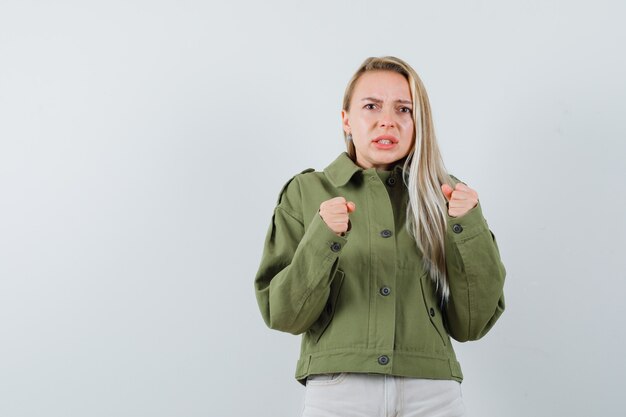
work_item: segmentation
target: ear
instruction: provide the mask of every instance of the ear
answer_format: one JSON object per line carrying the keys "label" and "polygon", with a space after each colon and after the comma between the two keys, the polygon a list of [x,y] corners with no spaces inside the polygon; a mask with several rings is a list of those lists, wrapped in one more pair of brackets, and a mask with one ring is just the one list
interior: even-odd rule
{"label": "ear", "polygon": [[348,113],[344,110],[341,111],[342,125],[343,129],[346,134],[350,132],[351,132],[350,122],[349,121],[349,117]]}

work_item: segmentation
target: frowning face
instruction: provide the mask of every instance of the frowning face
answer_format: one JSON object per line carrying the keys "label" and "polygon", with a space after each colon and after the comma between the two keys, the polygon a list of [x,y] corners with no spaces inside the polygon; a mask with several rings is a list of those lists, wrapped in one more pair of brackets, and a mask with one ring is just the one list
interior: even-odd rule
{"label": "frowning face", "polygon": [[400,74],[394,71],[384,70],[374,70],[363,73],[356,82],[350,102],[350,110],[341,112],[344,131],[351,133],[356,150],[357,164],[363,168],[388,169],[392,163],[407,156],[414,142],[414,123],[412,115],[413,105],[408,81]]}

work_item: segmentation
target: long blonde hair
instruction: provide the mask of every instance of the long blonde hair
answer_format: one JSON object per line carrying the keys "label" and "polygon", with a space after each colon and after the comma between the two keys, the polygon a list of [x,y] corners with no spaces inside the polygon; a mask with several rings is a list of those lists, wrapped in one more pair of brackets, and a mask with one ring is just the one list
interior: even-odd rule
{"label": "long blonde hair", "polygon": [[[448,300],[449,294],[445,256],[445,236],[447,224],[447,210],[446,200],[440,187],[444,183],[450,184],[454,189],[455,182],[445,168],[435,136],[430,106],[427,94],[421,80],[413,68],[401,59],[391,56],[369,57],[363,62],[350,80],[345,91],[342,110],[349,111],[354,88],[359,77],[367,71],[378,70],[394,71],[403,75],[409,84],[413,103],[414,137],[415,141],[404,162],[403,169],[403,181],[408,190],[409,202],[407,206],[406,227],[411,237],[415,240],[418,250],[422,253],[424,266],[434,284],[442,305]],[[349,156],[356,164],[356,152],[353,141],[349,139],[344,130],[344,136]]]}

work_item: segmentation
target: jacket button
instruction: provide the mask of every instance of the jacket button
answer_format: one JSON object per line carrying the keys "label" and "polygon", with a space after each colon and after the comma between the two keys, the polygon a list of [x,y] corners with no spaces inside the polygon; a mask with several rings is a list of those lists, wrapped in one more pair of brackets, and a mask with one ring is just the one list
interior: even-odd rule
{"label": "jacket button", "polygon": [[434,308],[431,307],[429,311],[429,312],[432,318],[433,317],[435,316],[435,312]]}
{"label": "jacket button", "polygon": [[387,179],[387,185],[392,187],[395,186],[396,182],[396,181],[395,177],[391,176]]}
{"label": "jacket button", "polygon": [[463,228],[460,224],[454,224],[452,227],[453,231],[458,234],[462,232]]}
{"label": "jacket button", "polygon": [[378,363],[381,365],[386,365],[389,361],[389,360],[388,356],[384,355],[381,355],[378,359]]}
{"label": "jacket button", "polygon": [[333,252],[338,252],[341,248],[341,244],[337,243],[338,242],[333,242],[331,246],[330,247]]}
{"label": "jacket button", "polygon": [[380,289],[380,293],[384,296],[388,296],[390,294],[391,290],[389,287],[385,286]]}
{"label": "jacket button", "polygon": [[383,238],[387,238],[392,236],[392,232],[390,230],[386,229],[380,232],[380,234]]}

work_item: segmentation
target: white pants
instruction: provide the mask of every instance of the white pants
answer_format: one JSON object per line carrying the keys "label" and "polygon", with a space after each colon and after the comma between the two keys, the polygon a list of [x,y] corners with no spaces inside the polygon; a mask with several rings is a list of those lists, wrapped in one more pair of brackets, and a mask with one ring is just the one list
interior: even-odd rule
{"label": "white pants", "polygon": [[340,373],[313,375],[309,377],[307,381],[301,417],[459,417],[465,415],[465,408],[462,397],[461,384],[453,380],[439,380],[410,378],[380,374],[356,373]]}

